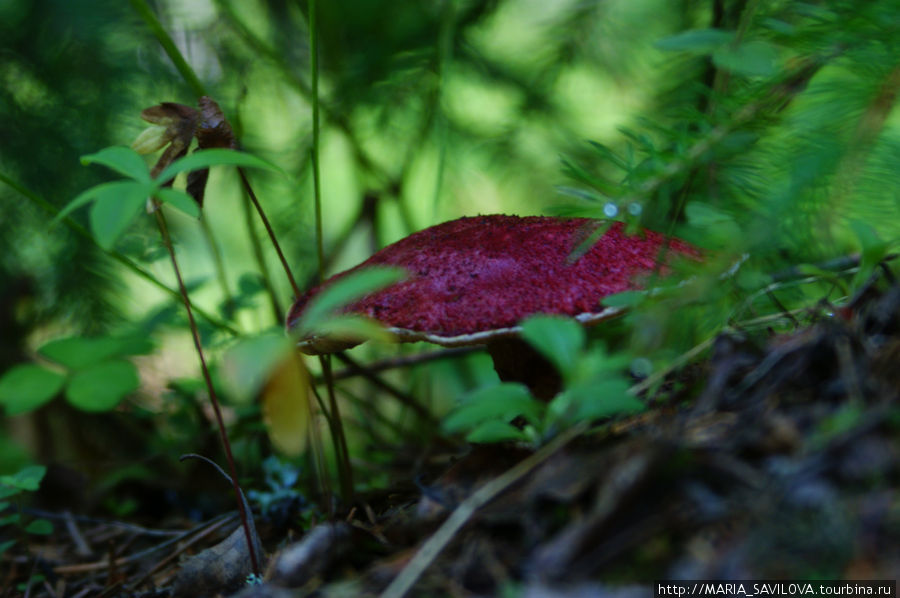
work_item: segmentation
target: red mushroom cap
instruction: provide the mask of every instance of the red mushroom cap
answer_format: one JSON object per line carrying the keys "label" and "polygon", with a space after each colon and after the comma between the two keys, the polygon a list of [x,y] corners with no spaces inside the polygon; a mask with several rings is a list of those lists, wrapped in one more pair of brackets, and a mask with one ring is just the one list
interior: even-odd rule
{"label": "red mushroom cap", "polygon": [[[345,312],[366,315],[384,324],[403,341],[425,340],[446,346],[481,344],[497,337],[518,334],[520,320],[537,313],[569,315],[586,324],[618,315],[622,309],[604,307],[599,302],[606,296],[641,287],[639,277],[654,271],[665,236],[649,231],[626,237],[621,223],[615,223],[588,251],[574,262],[570,260],[573,249],[602,223],[596,220],[494,215],[462,218],[425,229],[382,249],[360,265],[332,278],[298,298],[288,314],[288,328],[292,328],[309,300],[327,285],[350,272],[375,265],[403,266],[410,274],[405,280],[373,293],[345,307]],[[356,343],[335,343],[333,339],[310,339],[299,343],[302,349],[315,353],[349,347]],[[669,239],[669,252],[698,258],[700,252],[681,240]]]}

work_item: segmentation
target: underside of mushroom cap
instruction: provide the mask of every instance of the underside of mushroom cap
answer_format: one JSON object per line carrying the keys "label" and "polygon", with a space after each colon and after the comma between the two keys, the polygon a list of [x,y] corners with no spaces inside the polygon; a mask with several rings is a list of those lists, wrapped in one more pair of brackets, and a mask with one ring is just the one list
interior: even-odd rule
{"label": "underside of mushroom cap", "polygon": [[[363,263],[332,278],[300,297],[290,310],[287,327],[292,329],[310,299],[328,285],[353,271],[377,265],[402,266],[409,274],[405,280],[373,293],[345,307],[344,312],[362,314],[383,323],[400,341],[427,341],[445,346],[484,344],[494,338],[518,335],[521,320],[537,313],[568,315],[586,324],[616,316],[622,310],[600,306],[604,296],[642,287],[640,278],[655,270],[665,236],[648,230],[633,236],[624,235],[622,223],[615,223],[584,255],[572,261],[572,251],[603,223],[597,220],[492,215],[462,218],[425,229],[382,249]],[[314,353],[334,351],[354,345],[335,339],[303,339],[300,344],[302,350]],[[668,239],[668,253],[699,257],[698,251],[679,239]]]}

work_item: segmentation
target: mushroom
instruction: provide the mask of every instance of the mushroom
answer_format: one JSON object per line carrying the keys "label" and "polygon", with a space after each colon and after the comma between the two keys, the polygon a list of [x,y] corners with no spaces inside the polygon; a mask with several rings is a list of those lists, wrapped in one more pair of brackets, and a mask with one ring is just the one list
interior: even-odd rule
{"label": "mushroom", "polygon": [[[640,287],[640,276],[652,273],[658,262],[665,235],[649,231],[627,237],[620,222],[614,223],[582,256],[572,259],[573,250],[604,222],[583,218],[523,217],[498,215],[461,218],[425,229],[388,246],[354,268],[337,275],[302,295],[291,308],[287,320],[288,331],[294,327],[311,298],[337,279],[353,271],[377,265],[400,266],[408,271],[408,278],[366,296],[346,306],[343,312],[365,315],[383,324],[394,337],[403,342],[426,341],[446,347],[486,345],[500,379],[524,382],[537,397],[549,399],[560,389],[559,375],[551,365],[519,337],[521,320],[535,314],[556,314],[570,316],[587,326],[621,314],[623,308],[604,307],[600,302],[606,296]],[[356,345],[359,341],[318,336],[299,340],[298,347],[308,355],[339,351]],[[669,238],[667,251],[696,258],[700,254],[684,241]]]}

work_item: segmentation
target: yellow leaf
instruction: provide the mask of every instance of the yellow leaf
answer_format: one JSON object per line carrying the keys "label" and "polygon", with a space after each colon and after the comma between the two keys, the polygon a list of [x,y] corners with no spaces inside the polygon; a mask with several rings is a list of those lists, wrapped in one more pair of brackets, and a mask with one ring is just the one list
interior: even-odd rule
{"label": "yellow leaf", "polygon": [[141,155],[153,153],[161,149],[170,142],[172,138],[165,126],[159,125],[152,125],[141,132],[137,138],[131,143],[131,148]]}
{"label": "yellow leaf", "polygon": [[300,455],[305,448],[309,431],[309,418],[310,414],[308,374],[301,357],[292,351],[278,365],[272,372],[265,385],[261,396],[263,416],[272,444],[281,452],[290,456]]}

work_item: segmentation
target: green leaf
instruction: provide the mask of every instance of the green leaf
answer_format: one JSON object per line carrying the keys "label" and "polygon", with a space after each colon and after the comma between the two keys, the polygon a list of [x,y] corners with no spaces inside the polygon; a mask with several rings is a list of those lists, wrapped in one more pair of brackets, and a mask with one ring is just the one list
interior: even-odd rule
{"label": "green leaf", "polygon": [[524,432],[509,423],[497,420],[490,420],[479,425],[466,436],[466,441],[474,443],[492,443],[528,440],[528,435]]}
{"label": "green leaf", "polygon": [[120,360],[116,360],[93,365],[75,374],[72,378],[66,390],[66,397],[72,405],[85,411],[98,412],[112,410],[125,396],[138,388],[140,383],[136,369],[132,363]]}
{"label": "green leaf", "polygon": [[758,133],[747,131],[737,131],[724,136],[718,144],[718,149],[731,154],[736,154],[747,150],[753,145],[759,141],[760,137]]}
{"label": "green leaf", "polygon": [[697,201],[689,202],[684,210],[689,223],[693,226],[699,228],[720,226],[723,222],[732,221],[731,216],[719,209],[711,205]]}
{"label": "green leaf", "polygon": [[2,556],[4,552],[16,544],[16,540],[9,540],[4,542],[0,542],[0,556]]}
{"label": "green leaf", "polygon": [[104,183],[90,188],[82,192],[67,204],[54,218],[51,225],[55,225],[69,214],[80,207],[98,199],[102,197],[117,197],[131,192],[130,190],[136,186],[146,190],[146,196],[149,196],[152,189],[150,185],[128,181],[113,181],[115,182]]}
{"label": "green leaf", "polygon": [[218,148],[209,149],[196,151],[185,157],[178,159],[167,167],[158,175],[157,180],[161,182],[167,181],[182,172],[197,170],[218,165],[231,165],[263,169],[283,173],[284,171],[272,163],[250,154],[234,150]]}
{"label": "green leaf", "polygon": [[591,420],[600,418],[637,413],[645,410],[645,405],[639,400],[627,392],[630,386],[626,380],[620,378],[605,381],[588,387],[583,391],[578,391],[579,397],[575,414],[575,421]]}
{"label": "green leaf", "polygon": [[828,8],[828,3],[823,6],[818,6],[811,2],[796,2],[792,8],[792,12],[805,17],[826,23],[834,19],[837,14]]}
{"label": "green leaf", "polygon": [[114,340],[117,345],[117,351],[114,355],[121,356],[147,355],[151,353],[155,350],[155,345],[153,339],[147,336],[147,329],[144,324],[137,324],[133,332],[118,336],[108,337]]}
{"label": "green leaf", "polygon": [[31,465],[22,468],[14,474],[0,476],[0,485],[6,486],[26,491],[34,491],[38,489],[41,481],[46,473],[46,467],[39,465]]}
{"label": "green leaf", "polygon": [[807,445],[813,450],[820,450],[836,439],[849,433],[858,426],[866,416],[866,412],[860,404],[848,403],[842,406],[819,422],[806,440]]}
{"label": "green leaf", "polygon": [[719,67],[737,74],[748,76],[757,76],[766,77],[774,75],[777,71],[776,63],[778,58],[777,50],[773,45],[762,41],[751,41],[734,46],[725,46],[718,49],[713,53],[713,62]]}
{"label": "green leaf", "polygon": [[709,53],[732,42],[734,38],[734,32],[712,29],[695,29],[682,32],[672,36],[657,41],[655,45],[659,49],[667,51],[686,51],[696,53]]}
{"label": "green leaf", "polygon": [[877,266],[888,254],[889,244],[881,239],[875,229],[869,224],[861,220],[855,219],[849,223],[859,242],[861,249],[859,268],[851,281],[851,289],[858,290],[869,279]]}
{"label": "green leaf", "polygon": [[24,529],[28,533],[39,535],[49,535],[54,531],[53,524],[48,520],[44,519],[35,519]]}
{"label": "green leaf", "polygon": [[[825,269],[813,264],[805,263],[796,264],[796,269],[799,274],[806,276],[821,278],[830,282],[837,277],[836,273]],[[753,287],[747,286],[748,289]]]}
{"label": "green leaf", "polygon": [[14,524],[18,524],[21,519],[21,515],[18,513],[14,513],[0,518],[0,527],[2,527]]}
{"label": "green leaf", "polygon": [[571,318],[556,316],[537,315],[526,319],[522,324],[522,337],[555,366],[565,379],[569,379],[573,365],[585,343],[585,332],[581,325]]}
{"label": "green leaf", "polygon": [[196,201],[188,194],[182,191],[168,187],[161,187],[155,193],[155,197],[161,201],[170,205],[190,216],[196,218],[200,217],[200,208]]}
{"label": "green leaf", "polygon": [[149,339],[136,337],[67,337],[53,340],[41,346],[38,350],[39,354],[55,362],[72,369],[80,369],[116,357],[143,354],[150,352],[153,346]]}
{"label": "green leaf", "polygon": [[231,397],[238,402],[248,402],[256,396],[269,377],[274,368],[280,364],[293,348],[293,344],[288,337],[279,332],[241,339],[227,350],[224,355],[222,372],[224,381]]}
{"label": "green leaf", "polygon": [[602,346],[597,345],[582,353],[574,368],[573,381],[579,383],[583,383],[588,385],[613,378],[621,378],[623,371],[627,370],[632,360],[631,356],[624,352],[608,355]]}
{"label": "green leaf", "polygon": [[[738,287],[746,291],[756,291],[766,286],[771,283],[772,279],[771,275],[754,268],[742,268],[738,270],[733,278]],[[803,264],[797,266],[799,272],[804,273]]]}
{"label": "green leaf", "polygon": [[622,158],[610,148],[600,142],[594,141],[590,141],[588,142],[597,153],[599,153],[602,158],[610,162],[618,168],[626,172],[630,170],[630,166],[628,162]]}
{"label": "green leaf", "polygon": [[562,194],[592,203],[604,202],[609,200],[607,198],[593,191],[564,186],[557,186],[556,191]]}
{"label": "green leaf", "polygon": [[888,244],[880,238],[876,230],[869,224],[863,220],[854,219],[849,223],[859,242],[862,250],[863,256],[871,261],[880,262],[884,257],[886,253]]}
{"label": "green leaf", "polygon": [[152,182],[149,169],[143,158],[131,148],[123,146],[111,146],[103,149],[93,154],[82,156],[81,161],[83,165],[100,164],[142,183]]}
{"label": "green leaf", "polygon": [[762,20],[761,25],[763,27],[771,30],[777,33],[787,36],[791,36],[796,35],[797,31],[795,26],[787,22],[773,18],[767,18]]}
{"label": "green leaf", "polygon": [[144,155],[153,153],[161,149],[171,142],[172,138],[167,134],[168,128],[166,125],[156,124],[158,125],[151,125],[142,131],[132,143],[130,147],[139,154]]}
{"label": "green leaf", "polygon": [[393,338],[392,334],[386,329],[384,325],[375,320],[357,314],[348,314],[346,315],[335,315],[320,323],[316,328],[317,335],[343,339],[348,341],[355,340],[362,342],[369,340],[380,340],[389,343]]}
{"label": "green leaf", "polygon": [[691,201],[685,208],[685,214],[689,223],[705,241],[705,245],[721,248],[730,246],[739,241],[743,236],[741,229],[729,214],[711,205],[697,201]]}
{"label": "green leaf", "polygon": [[34,364],[23,364],[12,368],[6,372],[0,380],[0,404],[4,405],[7,415],[14,415],[27,412],[39,407],[53,398],[62,387],[65,380],[63,375]]}
{"label": "green leaf", "polygon": [[564,421],[570,424],[619,415],[641,412],[645,407],[638,399],[628,394],[629,384],[621,377],[589,384],[582,384],[566,390],[553,399],[547,407],[549,421]]}
{"label": "green leaf", "polygon": [[36,587],[40,587],[41,583],[45,581],[45,576],[41,574],[31,574],[26,582],[22,582],[16,585],[16,589],[23,593],[32,589]]}
{"label": "green leaf", "polygon": [[[612,224],[611,220],[601,224],[595,228],[579,243],[576,246],[568,256],[568,260],[572,263],[579,259],[587,253],[609,229]],[[603,219],[606,217],[602,213],[602,208],[597,208],[598,212],[597,217]]]}
{"label": "green leaf", "polygon": [[520,415],[533,424],[538,424],[544,411],[544,404],[532,397],[526,387],[517,383],[502,383],[497,385],[477,390],[470,394],[466,401],[444,419],[443,426],[447,432],[454,433],[466,430],[473,430],[484,422],[494,420],[506,423]]}
{"label": "green leaf", "polygon": [[404,279],[408,275],[403,268],[378,266],[361,269],[341,278],[329,286],[312,299],[300,320],[295,326],[302,334],[309,334],[317,330],[331,315],[344,306],[370,293],[374,292]]}
{"label": "green leaf", "polygon": [[646,291],[633,290],[629,291],[625,291],[604,297],[601,301],[602,306],[614,308],[630,308],[635,307],[641,303],[646,299],[647,295]]}
{"label": "green leaf", "polygon": [[617,185],[608,182],[599,176],[590,173],[577,163],[565,157],[562,157],[563,173],[576,180],[591,186],[606,195],[614,195],[618,193]]}
{"label": "green leaf", "polygon": [[90,221],[91,229],[98,243],[102,248],[110,250],[117,239],[132,223],[138,216],[152,192],[152,186],[142,183],[126,183],[114,192],[104,192],[96,197],[90,213]]}
{"label": "green leaf", "polygon": [[[818,278],[836,286],[842,294],[849,295],[851,292],[846,280],[838,273],[824,269],[812,264],[798,264],[796,268],[799,273],[806,276]],[[762,288],[762,283],[755,288]]]}

